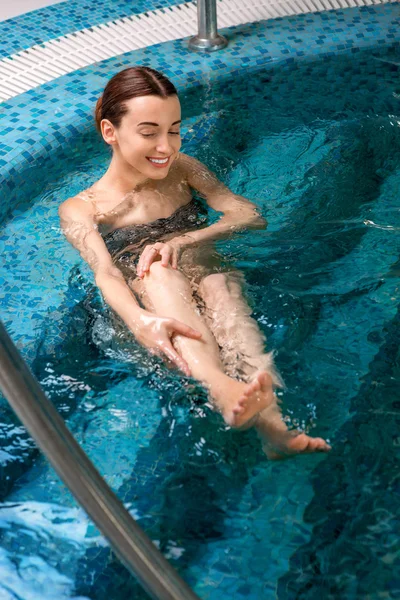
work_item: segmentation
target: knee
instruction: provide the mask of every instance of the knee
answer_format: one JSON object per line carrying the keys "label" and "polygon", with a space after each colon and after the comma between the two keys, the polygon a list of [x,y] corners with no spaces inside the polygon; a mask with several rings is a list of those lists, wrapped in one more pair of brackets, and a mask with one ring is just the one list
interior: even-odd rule
{"label": "knee", "polygon": [[184,275],[178,270],[174,269],[170,266],[162,266],[161,261],[156,261],[151,264],[149,271],[147,275],[144,280],[145,281],[150,279],[154,281],[161,282],[167,282],[180,280],[184,279]]}
{"label": "knee", "polygon": [[202,296],[207,295],[211,295],[218,294],[222,292],[227,291],[228,285],[227,276],[223,273],[214,273],[205,277],[200,283],[199,290]]}

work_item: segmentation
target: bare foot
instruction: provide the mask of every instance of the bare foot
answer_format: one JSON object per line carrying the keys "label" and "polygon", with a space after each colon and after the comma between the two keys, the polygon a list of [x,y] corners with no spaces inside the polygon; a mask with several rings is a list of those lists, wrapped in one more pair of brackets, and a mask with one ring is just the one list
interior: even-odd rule
{"label": "bare foot", "polygon": [[249,427],[253,424],[255,416],[261,411],[267,408],[274,400],[274,396],[271,376],[265,372],[257,373],[253,381],[249,383],[240,382],[227,377],[222,387],[218,386],[217,394],[211,390],[221,410],[227,424],[236,428],[245,428]]}
{"label": "bare foot", "polygon": [[283,459],[300,454],[306,454],[320,452],[329,452],[331,448],[327,442],[321,438],[313,438],[302,432],[298,431],[289,431],[286,424],[283,420],[277,397],[274,395],[273,400],[267,409],[263,410],[259,417],[255,426],[262,441],[264,451],[268,458],[274,460]]}
{"label": "bare foot", "polygon": [[314,438],[309,436],[304,433],[300,433],[295,431],[287,431],[276,444],[272,445],[269,441],[264,440],[263,449],[268,458],[272,460],[282,460],[296,455],[303,454],[318,453],[322,452],[326,453],[331,450],[331,446],[322,438]]}

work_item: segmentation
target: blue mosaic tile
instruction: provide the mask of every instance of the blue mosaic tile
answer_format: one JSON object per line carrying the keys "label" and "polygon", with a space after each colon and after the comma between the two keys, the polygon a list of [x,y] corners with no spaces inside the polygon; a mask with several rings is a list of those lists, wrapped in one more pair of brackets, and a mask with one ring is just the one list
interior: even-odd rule
{"label": "blue mosaic tile", "polygon": [[[0,104],[0,129],[3,133],[0,138],[0,197],[4,199],[1,208],[2,216],[17,202],[26,197],[31,197],[40,191],[42,170],[57,161],[66,159],[77,138],[87,135],[93,130],[93,114],[95,102],[111,76],[120,70],[134,64],[148,65],[163,72],[172,79],[179,91],[201,84],[206,79],[210,82],[219,82],[240,73],[244,68],[248,71],[271,68],[278,64],[292,65],[295,61],[311,59],[320,56],[328,57],[338,53],[355,53],[366,48],[391,47],[400,43],[399,2],[365,7],[293,16],[228,28],[222,31],[231,42],[227,48],[216,53],[202,55],[189,51],[185,40],[176,40],[120,55],[71,73]],[[342,26],[337,28],[339,20]]]}
{"label": "blue mosaic tile", "polygon": [[33,11],[5,21],[0,22],[0,37],[1,43],[0,56],[8,56],[28,48],[36,44],[40,44],[63,35],[135,14],[145,13],[147,11],[166,8],[173,5],[182,4],[182,0],[124,0],[68,0],[58,4]]}

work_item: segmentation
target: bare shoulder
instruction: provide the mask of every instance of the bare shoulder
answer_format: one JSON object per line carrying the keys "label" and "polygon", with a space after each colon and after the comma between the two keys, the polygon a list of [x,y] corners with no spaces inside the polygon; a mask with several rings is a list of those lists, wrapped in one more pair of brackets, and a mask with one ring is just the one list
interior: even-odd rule
{"label": "bare shoulder", "polygon": [[201,194],[207,197],[212,194],[227,192],[227,188],[220,182],[215,174],[207,168],[208,167],[198,160],[185,154],[180,153],[179,158],[180,164],[186,180],[190,187],[196,190]]}
{"label": "bare shoulder", "polygon": [[93,208],[92,203],[86,200],[85,193],[83,192],[81,193],[69,198],[60,204],[58,211],[60,217],[65,219],[78,218],[87,218],[93,216],[94,212]]}
{"label": "bare shoulder", "polygon": [[180,152],[175,162],[178,168],[180,168],[182,172],[186,175],[190,175],[194,172],[198,172],[199,170],[208,171],[208,168],[202,163],[198,160],[186,154]]}
{"label": "bare shoulder", "polygon": [[182,176],[190,186],[198,191],[198,192],[206,194],[222,187],[223,186],[214,173],[208,169],[208,167],[198,160],[186,154],[180,153],[177,161]]}

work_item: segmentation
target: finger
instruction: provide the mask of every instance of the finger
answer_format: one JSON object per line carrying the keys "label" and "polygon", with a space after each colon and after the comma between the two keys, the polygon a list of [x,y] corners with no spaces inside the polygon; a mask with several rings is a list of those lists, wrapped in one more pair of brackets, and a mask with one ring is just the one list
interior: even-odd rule
{"label": "finger", "polygon": [[191,375],[189,367],[185,360],[178,354],[170,343],[164,342],[159,345],[162,351],[169,359],[172,362],[188,376]]}
{"label": "finger", "polygon": [[164,248],[158,253],[162,256],[161,261],[162,266],[166,267],[168,266],[170,262],[171,254],[172,249],[168,246],[164,246]]}
{"label": "finger", "polygon": [[137,276],[141,278],[143,277],[143,274],[142,263],[139,261],[137,265]]}
{"label": "finger", "polygon": [[143,274],[143,266],[145,262],[147,254],[148,254],[151,248],[150,246],[146,246],[139,258],[138,264],[137,267],[137,272],[138,276],[142,276]]}
{"label": "finger", "polygon": [[178,263],[178,253],[176,249],[173,249],[172,260],[172,267],[175,269],[177,269]]}
{"label": "finger", "polygon": [[141,277],[141,266],[143,253],[142,253],[139,258],[136,269],[137,275],[139,277]]}
{"label": "finger", "polygon": [[142,273],[143,275],[148,272],[152,263],[155,259],[158,254],[158,252],[156,248],[151,248],[144,258],[142,266]]}
{"label": "finger", "polygon": [[197,339],[202,337],[202,333],[181,322],[174,319],[171,319],[169,323],[169,328],[171,328],[175,331],[173,332],[179,334],[192,338]]}

